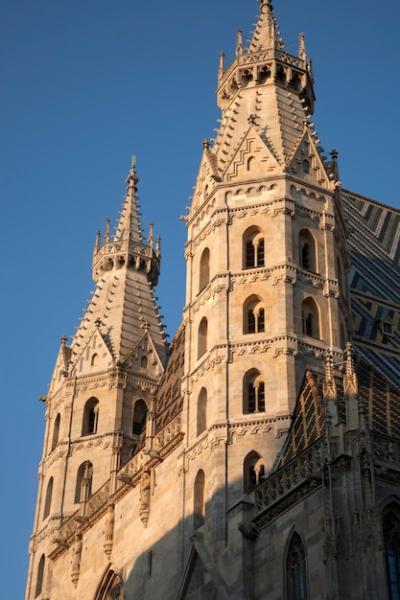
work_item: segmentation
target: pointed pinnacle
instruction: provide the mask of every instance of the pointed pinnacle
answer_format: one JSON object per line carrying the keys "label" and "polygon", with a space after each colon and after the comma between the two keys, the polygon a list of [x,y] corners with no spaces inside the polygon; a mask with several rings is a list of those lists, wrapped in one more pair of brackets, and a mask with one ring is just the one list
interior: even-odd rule
{"label": "pointed pinnacle", "polygon": [[237,31],[236,46],[236,54],[237,56],[241,56],[243,53],[243,33],[242,29],[238,29]]}
{"label": "pointed pinnacle", "polygon": [[219,80],[222,79],[223,76],[225,71],[225,53],[223,52],[222,51],[219,58],[219,62],[218,75]]}
{"label": "pointed pinnacle", "polygon": [[299,34],[299,57],[301,60],[306,61],[307,59],[307,54],[305,42],[305,35],[303,32]]}
{"label": "pointed pinnacle", "polygon": [[273,5],[272,0],[259,0],[260,4],[260,8],[267,7],[272,11],[273,9]]}
{"label": "pointed pinnacle", "polygon": [[136,170],[137,162],[136,155],[131,156],[131,167],[126,181],[128,190],[133,189],[136,193],[137,189],[137,185],[139,181],[139,179],[137,173],[137,168]]}

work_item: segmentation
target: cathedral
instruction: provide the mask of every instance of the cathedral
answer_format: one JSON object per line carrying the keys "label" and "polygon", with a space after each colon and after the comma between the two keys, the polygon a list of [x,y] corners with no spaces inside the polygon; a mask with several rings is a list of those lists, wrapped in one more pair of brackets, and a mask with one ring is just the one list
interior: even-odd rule
{"label": "cathedral", "polygon": [[300,33],[298,55],[288,54],[278,28],[271,0],[259,0],[259,14],[249,45],[238,30],[234,60],[229,66],[220,55],[217,98],[222,117],[214,139],[205,141],[190,208],[186,215],[186,288],[182,322],[172,342],[168,344],[155,292],[160,271],[161,249],[152,227],[143,235],[138,199],[138,175],[134,159],[127,178],[125,199],[115,231],[107,223],[104,234],[96,237],[92,260],[95,290],[74,336],[61,341],[45,403],[46,422],[25,600],[400,600],[400,211],[342,188],[336,150],[325,156],[312,120],[315,102],[312,64]]}

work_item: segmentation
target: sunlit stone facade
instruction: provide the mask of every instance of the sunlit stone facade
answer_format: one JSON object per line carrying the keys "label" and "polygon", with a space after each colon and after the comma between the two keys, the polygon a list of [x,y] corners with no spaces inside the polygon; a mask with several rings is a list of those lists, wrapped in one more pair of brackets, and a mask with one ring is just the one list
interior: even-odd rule
{"label": "sunlit stone facade", "polygon": [[74,338],[62,339],[46,402],[46,430],[25,600],[81,600],[169,600],[250,599],[257,600],[396,599],[396,577],[400,575],[400,509],[396,506],[400,483],[399,268],[400,213],[341,188],[337,151],[325,156],[311,119],[315,101],[312,67],[301,33],[297,57],[288,53],[280,36],[270,0],[261,0],[258,20],[248,48],[238,31],[234,62],[226,67],[223,54],[220,59],[217,97],[222,117],[214,140],[206,140],[191,205],[186,217],[186,294],[182,325],[168,346],[154,291],[160,270],[160,244],[151,231],[144,239],[139,217],[138,178],[134,161],[128,176],[126,197],[116,230],[97,237],[93,255],[94,292]]}

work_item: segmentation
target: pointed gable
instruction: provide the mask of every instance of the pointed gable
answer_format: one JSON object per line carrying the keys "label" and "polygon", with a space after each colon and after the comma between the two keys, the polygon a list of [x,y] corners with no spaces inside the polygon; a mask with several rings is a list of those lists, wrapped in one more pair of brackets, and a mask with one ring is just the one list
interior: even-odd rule
{"label": "pointed gable", "polygon": [[99,327],[95,327],[86,345],[82,350],[78,358],[76,359],[73,372],[76,375],[89,375],[109,369],[115,365],[115,361],[105,339],[102,334]]}
{"label": "pointed gable", "polygon": [[313,138],[307,128],[299,141],[299,142],[288,164],[288,172],[293,175],[308,182],[331,190],[334,185],[329,176],[320,155]]}
{"label": "pointed gable", "polygon": [[239,180],[252,179],[265,176],[276,172],[279,168],[278,162],[266,144],[266,140],[261,138],[259,134],[255,128],[251,126],[245,134],[235,154],[226,169],[224,176],[225,181],[230,183]]}
{"label": "pointed gable", "polygon": [[61,343],[57,357],[49,387],[49,393],[54,394],[61,386],[65,377],[67,377],[69,372],[72,353],[72,351],[70,347],[66,345],[66,338],[62,338]]}
{"label": "pointed gable", "polygon": [[164,365],[165,357],[159,355],[157,347],[152,338],[148,330],[147,329],[140,340],[139,340],[134,349],[126,359],[124,365],[130,370],[136,373],[140,373],[149,377],[155,380],[159,380],[164,371]]}
{"label": "pointed gable", "polygon": [[209,196],[216,186],[219,179],[217,164],[217,159],[214,153],[205,145],[193,195],[193,206],[201,205],[205,199]]}

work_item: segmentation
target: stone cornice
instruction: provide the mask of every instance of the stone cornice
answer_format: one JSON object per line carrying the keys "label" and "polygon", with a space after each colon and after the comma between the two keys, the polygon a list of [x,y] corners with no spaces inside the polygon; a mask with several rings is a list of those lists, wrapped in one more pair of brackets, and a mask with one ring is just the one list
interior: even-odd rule
{"label": "stone cornice", "polygon": [[[327,349],[327,343],[322,340],[315,340],[294,334],[291,335],[286,334],[270,337],[254,338],[249,340],[217,344],[212,348],[208,352],[194,367],[190,372],[185,374],[185,377],[190,379],[195,382],[208,371],[212,371],[219,365],[223,363],[233,363],[237,358],[248,354],[252,355],[260,353],[264,353],[272,351],[273,358],[277,358],[282,355],[290,355],[297,356],[300,354],[311,355],[318,359],[322,359]],[[339,349],[332,349],[333,356],[338,359],[342,359],[343,355],[343,351]]]}
{"label": "stone cornice", "polygon": [[84,375],[77,377],[69,377],[63,384],[53,395],[48,397],[47,402],[58,405],[75,394],[94,389],[111,389],[115,388],[148,391],[153,394],[157,391],[159,382],[155,380],[131,373],[124,369],[115,367],[97,375]]}
{"label": "stone cornice", "polygon": [[[200,246],[209,235],[213,233],[222,225],[227,223],[235,218],[242,219],[249,215],[256,216],[261,214],[275,216],[284,213],[294,216],[296,214],[303,217],[308,218],[317,223],[321,229],[329,227],[334,229],[335,223],[335,214],[326,211],[325,202],[323,198],[324,205],[320,211],[307,207],[290,197],[255,202],[250,200],[244,205],[231,207],[217,208],[209,215],[209,222],[203,226],[201,230],[191,237],[190,241],[186,244],[186,257],[195,255],[195,249]],[[220,214],[225,216],[222,218],[218,218]],[[301,189],[298,193],[302,193]],[[197,226],[193,223],[193,227]]]}
{"label": "stone cornice", "polygon": [[288,431],[290,424],[291,417],[289,414],[270,417],[255,414],[253,415],[247,415],[235,420],[223,421],[215,423],[201,436],[191,445],[183,449],[182,453],[178,458],[183,461],[178,470],[179,475],[188,471],[190,462],[205,452],[214,448],[222,443],[226,443],[228,433],[229,439],[229,443],[233,444],[233,436],[242,437],[249,435],[255,435],[261,433],[270,433],[274,438],[279,438]]}
{"label": "stone cornice", "polygon": [[306,271],[290,263],[283,263],[266,268],[252,269],[248,269],[240,271],[220,273],[214,276],[206,287],[197,295],[193,301],[185,306],[184,311],[188,311],[191,309],[196,313],[208,302],[224,291],[232,291],[235,285],[246,285],[250,283],[271,281],[272,286],[281,283],[295,285],[300,282],[315,289],[321,289],[326,297],[331,296],[339,299],[339,292],[338,281],[334,279],[327,279],[316,273]]}

